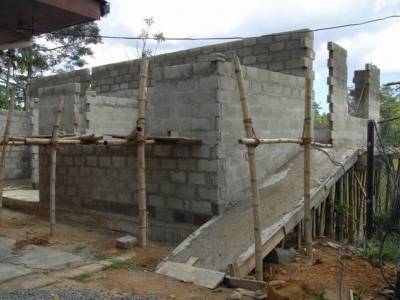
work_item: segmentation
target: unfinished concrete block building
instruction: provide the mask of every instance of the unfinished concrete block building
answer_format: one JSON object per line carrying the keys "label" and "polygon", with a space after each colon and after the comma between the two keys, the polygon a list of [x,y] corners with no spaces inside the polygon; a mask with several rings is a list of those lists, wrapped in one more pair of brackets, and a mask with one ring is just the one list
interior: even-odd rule
{"label": "unfinished concrete block building", "polygon": [[[305,76],[313,76],[313,32],[302,30],[252,38],[155,56],[150,59],[150,74],[147,103],[146,134],[155,137],[176,136],[195,138],[200,143],[146,145],[147,185],[148,208],[150,216],[150,237],[157,240],[177,242],[182,240],[204,223],[246,200],[250,197],[250,182],[244,147],[238,144],[238,139],[245,136],[243,128],[240,103],[236,85],[234,70],[230,59],[233,52],[239,56],[244,66],[243,70],[249,95],[249,103],[256,136],[272,138],[301,138],[303,133]],[[38,99],[34,109],[29,113],[30,129],[41,134],[50,134],[56,109],[61,94],[66,98],[61,130],[70,133],[94,133],[106,136],[129,134],[136,125],[136,100],[139,72],[139,61],[134,60],[35,79],[31,86],[33,97]],[[76,220],[95,222],[98,226],[137,233],[135,221],[138,214],[136,174],[136,146],[96,145],[64,145],[58,150],[56,195],[58,211],[73,211]],[[379,119],[379,70],[370,64],[363,71],[356,71],[354,79],[355,87],[352,97],[347,94],[347,78],[346,51],[334,43],[329,43],[329,127],[314,130],[318,139],[331,142],[336,147],[364,147],[367,118]],[[280,144],[257,148],[257,165],[261,188],[271,186],[282,179],[272,176],[278,173],[298,156],[302,147],[295,144]],[[42,148],[38,165],[33,158],[30,165],[33,172],[40,172],[40,200],[45,206],[49,199],[49,161],[47,151]],[[12,134],[24,134],[17,130]],[[251,244],[251,235],[247,238]]]}

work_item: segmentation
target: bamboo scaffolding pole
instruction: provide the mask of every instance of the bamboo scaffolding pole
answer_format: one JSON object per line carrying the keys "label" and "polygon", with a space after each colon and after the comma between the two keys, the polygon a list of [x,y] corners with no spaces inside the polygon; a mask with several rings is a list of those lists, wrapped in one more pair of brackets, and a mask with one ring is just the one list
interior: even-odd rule
{"label": "bamboo scaffolding pole", "polygon": [[[263,281],[263,271],[262,248],[260,220],[260,203],[255,156],[255,145],[247,145],[247,150],[250,173],[252,193],[252,207],[254,228],[255,248],[255,272],[256,280]],[[248,105],[248,99],[243,76],[239,59],[235,54],[234,59],[234,63],[236,79],[239,91],[245,132],[247,138],[252,138],[254,133]]]}
{"label": "bamboo scaffolding pole", "polygon": [[57,142],[62,115],[62,111],[64,104],[64,96],[62,95],[60,99],[60,102],[58,107],[57,114],[53,128],[52,136],[52,140],[53,144],[49,147],[50,153],[50,235],[53,235],[54,233],[56,221],[55,209],[55,205],[56,189],[55,191],[56,183],[56,162]]}
{"label": "bamboo scaffolding pole", "polygon": [[326,235],[331,238],[334,234],[334,185],[330,188],[326,204],[326,219],[325,223],[326,231]]}
{"label": "bamboo scaffolding pole", "polygon": [[[85,145],[89,144],[98,145],[136,145],[134,141],[120,140],[89,140],[67,139],[59,139],[54,142],[49,138],[25,138],[24,141],[9,141],[6,143],[7,145],[20,146],[32,145],[41,146],[51,145],[55,144],[62,145]],[[145,143],[147,145],[155,144],[158,143],[154,140],[146,140]],[[0,140],[0,144],[4,144],[4,142]]]}
{"label": "bamboo scaffolding pole", "polygon": [[311,187],[311,152],[312,132],[312,87],[313,83],[311,78],[306,77],[305,82],[305,105],[304,128],[303,142],[304,152],[304,218],[305,238],[307,255],[309,260],[312,261],[313,257],[312,244],[312,228]]}
{"label": "bamboo scaffolding pole", "polygon": [[355,191],[354,193],[355,187],[354,170],[352,167],[349,172],[349,208],[348,229],[348,237],[349,243],[353,243],[355,238],[354,235],[354,224],[355,214],[354,205],[355,201],[354,200],[355,196],[354,198]]}
{"label": "bamboo scaffolding pole", "polygon": [[141,63],[140,72],[139,87],[137,99],[137,116],[136,129],[138,137],[136,140],[138,142],[137,149],[137,167],[138,189],[139,222],[139,245],[143,247],[147,245],[148,218],[147,213],[146,185],[145,172],[145,140],[146,96],[148,69],[149,64],[148,59],[145,54],[143,54]]}
{"label": "bamboo scaffolding pole", "polygon": [[348,172],[346,173],[345,173],[343,182],[344,188],[344,204],[343,208],[344,234],[344,238],[347,238],[349,235],[348,225],[349,223],[349,172]]}
{"label": "bamboo scaffolding pole", "polygon": [[[280,138],[274,139],[263,139],[245,138],[241,138],[240,140],[239,138],[239,143],[245,145],[250,145],[269,144],[290,143],[300,144],[301,145],[303,144],[303,140],[301,139]],[[332,144],[326,144],[315,142],[310,142],[310,145],[313,146],[323,148],[332,148]]]}
{"label": "bamboo scaffolding pole", "polygon": [[366,196],[366,192],[362,183],[358,176],[355,174],[354,174],[356,181],[358,184],[360,189],[364,196],[365,198]]}
{"label": "bamboo scaffolding pole", "polygon": [[[11,91],[11,94],[9,108],[7,116],[6,122],[3,139],[1,156],[0,165],[0,213],[1,213],[3,206],[3,197],[4,177],[4,173],[7,154],[7,149],[10,132],[10,127],[15,101],[15,90],[14,87]],[[0,221],[1,223],[2,216],[0,216]]]}
{"label": "bamboo scaffolding pole", "polygon": [[325,232],[326,218],[326,204],[328,200],[329,199],[324,199],[326,200],[322,201],[321,205],[319,227],[319,235],[320,237],[324,236]]}

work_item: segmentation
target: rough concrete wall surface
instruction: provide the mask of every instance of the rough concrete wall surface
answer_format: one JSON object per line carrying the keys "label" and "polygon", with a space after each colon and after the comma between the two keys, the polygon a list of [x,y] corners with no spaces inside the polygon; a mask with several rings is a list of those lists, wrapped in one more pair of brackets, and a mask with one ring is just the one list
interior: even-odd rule
{"label": "rough concrete wall surface", "polygon": [[48,135],[52,133],[53,128],[62,94],[64,97],[64,103],[62,111],[62,116],[60,130],[69,133],[74,133],[83,130],[79,130],[80,118],[80,91],[81,91],[79,83],[72,83],[68,84],[39,88],[39,133]]}
{"label": "rough concrete wall surface", "polygon": [[[247,89],[250,113],[252,118],[255,135],[260,138],[300,138],[302,134],[304,111],[304,78],[250,67],[242,67]],[[246,136],[243,128],[242,111],[232,63],[219,63],[218,76],[218,99],[221,104],[221,115],[220,119],[221,129],[221,140],[218,155],[220,162],[219,176],[222,196],[219,205],[227,207],[251,195],[250,190],[248,163],[245,158],[246,147],[238,145],[238,139]],[[261,187],[268,184],[268,175],[275,171],[295,155],[299,151],[299,146],[292,144],[281,144],[279,145],[262,145],[256,148],[256,155],[258,178]]]}
{"label": "rough concrete wall surface", "polygon": [[364,146],[366,141],[366,128],[367,120],[351,116],[349,113],[348,102],[347,75],[347,50],[332,42],[328,42],[329,57],[328,62],[329,72],[329,76],[327,81],[329,86],[329,93],[328,97],[329,109],[329,118],[331,134],[331,141],[335,146],[352,145],[360,145]]}
{"label": "rough concrete wall surface", "polygon": [[[5,179],[16,179],[29,178],[31,175],[31,157],[30,148],[27,146],[8,146],[6,163],[5,170]],[[10,135],[30,135],[32,132],[31,115],[29,112],[21,111],[14,111],[11,121],[10,130]],[[8,111],[4,110],[0,110],[0,128],[1,140],[3,137],[4,132]]]}
{"label": "rough concrete wall surface", "polygon": [[352,114],[361,118],[379,120],[380,116],[380,70],[375,66],[371,64],[365,64],[365,70],[356,70],[354,73],[353,84],[354,82],[354,90],[352,93],[353,97],[352,106]]}
{"label": "rough concrete wall surface", "polygon": [[330,131],[329,124],[314,124],[314,140],[321,143],[328,144],[330,143]]}
{"label": "rough concrete wall surface", "polygon": [[[32,187],[35,188],[39,188],[39,146],[30,146],[31,156],[31,177]],[[31,98],[30,106],[31,118],[31,127],[32,129],[31,134],[34,135],[38,135],[39,133],[39,103],[38,105],[39,99],[37,98]]]}
{"label": "rough concrete wall surface", "polygon": [[131,133],[135,127],[137,115],[136,102],[134,99],[99,96],[93,91],[87,91],[85,98],[86,108],[83,113],[86,124],[86,133],[94,133],[100,135],[111,134],[120,134],[122,135]]}

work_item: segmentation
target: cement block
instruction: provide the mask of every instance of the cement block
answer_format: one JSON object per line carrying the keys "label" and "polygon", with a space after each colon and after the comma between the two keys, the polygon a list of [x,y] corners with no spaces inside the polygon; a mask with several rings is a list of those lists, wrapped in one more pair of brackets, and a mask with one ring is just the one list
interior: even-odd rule
{"label": "cement block", "polygon": [[134,247],[138,244],[137,238],[132,236],[125,236],[116,240],[116,247],[120,249],[130,249]]}

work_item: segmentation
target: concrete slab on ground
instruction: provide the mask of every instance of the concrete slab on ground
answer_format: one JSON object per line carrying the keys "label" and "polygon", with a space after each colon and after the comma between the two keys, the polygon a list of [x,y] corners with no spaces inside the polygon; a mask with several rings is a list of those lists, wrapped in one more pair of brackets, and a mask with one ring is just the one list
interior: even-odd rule
{"label": "concrete slab on ground", "polygon": [[5,190],[3,193],[3,197],[15,200],[30,202],[39,202],[39,190],[29,189],[12,189],[10,190]]}
{"label": "concrete slab on ground", "polygon": [[[251,199],[243,199],[243,201],[223,214],[212,219],[201,227],[178,246],[165,261],[185,264],[191,256],[199,258],[194,265],[195,267],[218,271],[225,272],[230,264],[241,265],[246,265],[241,275],[246,275],[254,265],[254,238]],[[261,220],[262,224],[262,242],[264,246],[263,251],[264,256],[276,246],[284,236],[288,232],[303,218],[303,153],[301,152],[279,170],[270,176],[267,181],[260,183]],[[311,171],[312,177],[312,197],[313,205],[317,205],[329,193],[329,189],[342,175],[345,169],[354,164],[357,158],[357,149],[328,149],[325,153],[316,150],[312,150],[312,167]],[[158,270],[162,269],[165,275],[165,268],[162,263],[158,266]]]}
{"label": "concrete slab on ground", "polygon": [[84,261],[82,257],[65,252],[53,250],[48,248],[32,245],[20,250],[12,248],[16,240],[14,240],[0,236],[0,282],[7,281],[23,275],[41,271],[48,271],[57,270],[78,265]]}

